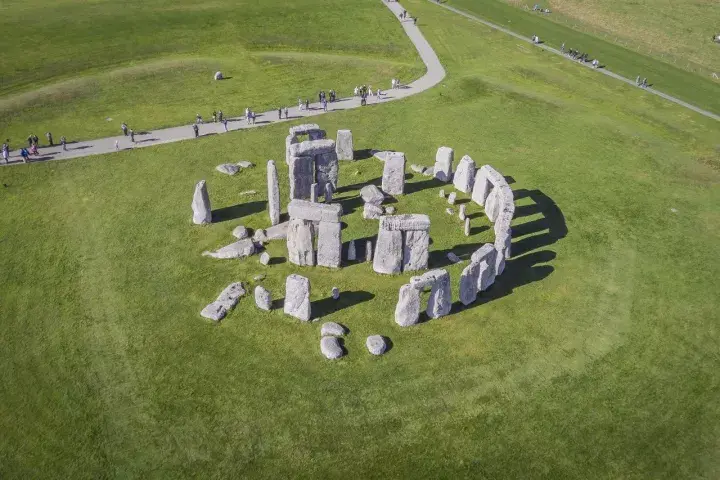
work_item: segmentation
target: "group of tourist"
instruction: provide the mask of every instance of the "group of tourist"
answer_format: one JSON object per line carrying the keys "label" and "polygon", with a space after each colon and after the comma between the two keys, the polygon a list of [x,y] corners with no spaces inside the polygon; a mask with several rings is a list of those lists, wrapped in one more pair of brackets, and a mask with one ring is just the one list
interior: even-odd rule
{"label": "group of tourist", "polygon": [[532,11],[538,11],[538,12],[547,14],[551,13],[551,10],[547,8],[542,8],[538,5],[540,4],[535,4],[533,7]]}
{"label": "group of tourist", "polygon": [[[408,14],[406,10],[403,10],[399,15],[399,19],[402,20],[404,20],[408,18]],[[415,25],[417,24],[418,17],[411,17]]]}
{"label": "group of tourist", "polygon": [[[561,46],[561,52],[571,58],[580,62],[585,63],[589,61],[589,55],[586,53],[582,53],[577,50],[573,49],[565,50],[565,42]],[[594,69],[599,67],[599,62],[596,58],[591,61],[591,65]]]}
{"label": "group of tourist", "polygon": [[[121,125],[121,129],[123,133],[123,135],[127,137],[128,136],[130,137],[131,143],[135,144],[135,133],[133,129],[129,129],[127,124],[124,121]],[[117,140],[115,143],[116,150],[119,150],[119,143]],[[202,120],[198,113],[198,117],[200,117],[200,121],[203,121]]]}
{"label": "group of tourist", "polygon": [[401,84],[399,79],[397,79],[393,78],[391,81],[391,85],[392,89],[400,88]]}
{"label": "group of tourist", "polygon": [[[24,164],[28,162],[31,155],[38,156],[40,155],[39,149],[39,137],[34,134],[30,134],[27,138],[28,146],[20,149],[20,156],[22,157]],[[3,163],[8,163],[11,149],[10,146],[10,140],[7,138],[0,149],[0,153]],[[55,146],[52,134],[51,132],[46,132],[45,136],[48,142],[48,146]],[[65,136],[60,137],[60,143],[64,151],[67,151],[66,140]]]}
{"label": "group of tourist", "polygon": [[636,85],[639,87],[643,88],[647,88],[648,86],[647,78],[640,79],[640,77],[639,75],[636,79]]}
{"label": "group of tourist", "polygon": [[534,34],[531,36],[531,40],[533,44],[539,44],[540,42],[540,40],[538,36]]}

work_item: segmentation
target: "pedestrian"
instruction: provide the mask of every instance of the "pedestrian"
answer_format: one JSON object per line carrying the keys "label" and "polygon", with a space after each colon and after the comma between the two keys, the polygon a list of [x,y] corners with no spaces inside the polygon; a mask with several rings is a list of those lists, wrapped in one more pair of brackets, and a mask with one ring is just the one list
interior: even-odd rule
{"label": "pedestrian", "polygon": [[134,130],[130,129],[129,134],[130,134],[130,138],[132,143],[135,143],[134,135]]}
{"label": "pedestrian", "polygon": [[33,136],[34,135],[30,134],[27,139],[28,143],[28,147],[31,147],[33,143]]}
{"label": "pedestrian", "polygon": [[223,122],[224,118],[223,113],[224,112],[220,111],[218,113],[218,118],[220,122]]}
{"label": "pedestrian", "polygon": [[309,110],[309,101],[307,98],[305,101],[305,109],[308,110]]}
{"label": "pedestrian", "polygon": [[417,25],[418,17],[414,17],[414,25]]}
{"label": "pedestrian", "polygon": [[199,124],[203,123],[202,117],[199,113],[197,114],[196,115],[196,123]]}
{"label": "pedestrian", "polygon": [[121,125],[121,128],[123,132],[124,136],[128,136],[128,127],[126,123],[124,121]]}
{"label": "pedestrian", "polygon": [[54,146],[52,134],[51,132],[46,132],[46,134],[45,134],[49,144],[49,146]]}
{"label": "pedestrian", "polygon": [[636,78],[636,86],[639,86],[640,84],[640,78],[638,75]]}
{"label": "pedestrian", "polygon": [[27,149],[26,148],[22,148],[20,153],[23,159],[23,163],[28,163],[29,153]]}
{"label": "pedestrian", "polygon": [[212,114],[213,123],[216,123],[217,121],[217,112],[215,111],[213,111]]}
{"label": "pedestrian", "polygon": [[227,123],[228,123],[227,119],[223,119],[222,122],[224,129],[225,132],[229,132],[228,131]]}
{"label": "pedestrian", "polygon": [[285,117],[286,119],[290,118],[288,116],[288,107],[285,107],[284,112]]}
{"label": "pedestrian", "polygon": [[199,136],[199,128],[197,124],[193,124],[193,130],[195,139],[196,138]]}
{"label": "pedestrian", "polygon": [[36,146],[40,145],[39,144],[39,138],[35,135],[33,133],[33,144]]}
{"label": "pedestrian", "polygon": [[298,109],[300,112],[303,108],[303,104],[301,99],[299,97],[298,100]]}
{"label": "pedestrian", "polygon": [[278,111],[278,119],[282,119],[282,108],[279,108]]}
{"label": "pedestrian", "polygon": [[252,119],[252,125],[255,125],[256,117],[256,116],[255,112],[251,111],[251,114],[250,112]]}
{"label": "pedestrian", "polygon": [[115,150],[118,151],[119,151],[119,140],[116,140],[115,143]]}
{"label": "pedestrian", "polygon": [[325,100],[323,100],[322,105],[324,111],[327,112],[327,101]]}
{"label": "pedestrian", "polygon": [[30,154],[35,155],[39,155],[38,149],[37,145],[33,143],[33,144],[30,149]]}
{"label": "pedestrian", "polygon": [[6,163],[7,164],[9,160],[9,148],[10,150],[9,143],[9,139],[7,139],[2,145],[2,156],[5,164]]}
{"label": "pedestrian", "polygon": [[[66,141],[66,137],[65,136],[61,136],[60,140],[61,146],[62,144],[63,151],[67,151]],[[116,143],[117,145],[117,140]]]}

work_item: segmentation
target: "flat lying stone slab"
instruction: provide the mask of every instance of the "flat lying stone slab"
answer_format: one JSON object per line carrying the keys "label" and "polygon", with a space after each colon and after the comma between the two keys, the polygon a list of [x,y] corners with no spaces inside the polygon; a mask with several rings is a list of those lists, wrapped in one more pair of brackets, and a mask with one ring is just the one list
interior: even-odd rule
{"label": "flat lying stone slab", "polygon": [[225,317],[227,313],[227,309],[221,304],[216,302],[212,302],[205,307],[200,313],[202,317],[212,320],[217,322],[221,320]]}
{"label": "flat lying stone slab", "polygon": [[344,336],[346,332],[345,327],[338,323],[334,322],[324,322],[321,328],[321,336]]}
{"label": "flat lying stone slab", "polygon": [[218,172],[229,175],[234,175],[238,173],[240,169],[237,165],[233,164],[225,163],[227,164],[222,164],[217,166],[216,169]]}
{"label": "flat lying stone slab", "polygon": [[328,204],[312,202],[304,200],[294,199],[288,205],[288,210],[289,216],[293,219],[300,219],[315,222],[340,222],[343,213],[342,206],[338,203],[332,203]]}
{"label": "flat lying stone slab", "polygon": [[344,352],[337,337],[331,336],[326,336],[321,338],[320,345],[321,353],[328,359],[337,359],[343,356]]}
{"label": "flat lying stone slab", "polygon": [[385,353],[387,349],[387,343],[383,337],[379,335],[372,335],[367,337],[366,346],[369,352],[374,355],[381,355]]}
{"label": "flat lying stone slab", "polygon": [[286,239],[287,237],[288,226],[288,222],[283,222],[276,225],[270,227],[265,230],[266,236],[268,240]]}
{"label": "flat lying stone slab", "polygon": [[245,160],[241,160],[236,163],[236,166],[243,168],[251,168],[255,166],[253,163]]}
{"label": "flat lying stone slab", "polygon": [[378,219],[384,214],[382,207],[378,206],[369,203],[365,203],[363,210],[363,219]]}
{"label": "flat lying stone slab", "polygon": [[229,310],[235,307],[238,302],[240,298],[246,294],[246,292],[241,282],[234,282],[226,287],[221,293],[216,300],[217,303],[219,303]]}
{"label": "flat lying stone slab", "polygon": [[201,255],[219,259],[228,259],[243,258],[255,254],[255,245],[251,239],[243,239],[223,247],[213,252],[207,251],[203,252]]}

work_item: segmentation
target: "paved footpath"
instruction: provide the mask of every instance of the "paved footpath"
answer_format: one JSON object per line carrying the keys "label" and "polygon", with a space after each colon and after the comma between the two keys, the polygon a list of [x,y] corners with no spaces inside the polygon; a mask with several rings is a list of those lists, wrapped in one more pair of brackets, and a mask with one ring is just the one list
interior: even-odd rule
{"label": "paved footpath", "polygon": [[[498,25],[461,10],[445,4],[440,3],[436,0],[427,0],[432,3],[477,22],[512,36],[522,41],[538,47],[555,54],[560,55],[569,60],[579,63],[560,51],[544,44],[535,45],[530,39]],[[648,87],[643,90],[694,111],[705,116],[716,120],[720,120],[720,116],[711,112],[700,108],[652,88]],[[634,80],[627,78],[600,67],[597,71],[638,88]],[[582,65],[588,68],[593,68],[590,64],[580,63]]]}
{"label": "paved footpath", "polygon": [[[68,145],[68,150],[63,152],[60,146],[39,148],[40,156],[31,156],[30,162],[67,159],[116,152],[115,144],[118,140],[120,150],[149,147],[155,145],[193,139],[194,135],[191,125],[162,129],[135,135],[135,143],[131,144],[130,138],[122,135],[94,140],[75,142]],[[368,99],[368,105],[379,104],[401,99],[424,91],[436,85],[445,77],[446,73],[435,52],[411,19],[401,21],[398,16],[404,9],[398,2],[383,2],[395,16],[416,48],[427,69],[424,76],[400,88],[385,90],[379,99],[374,95]],[[324,112],[320,103],[311,103],[309,110],[299,110],[297,106],[288,109],[289,119],[279,119],[277,110],[256,114],[256,124],[248,124],[244,117],[228,118],[228,132],[251,128],[316,116],[335,111],[361,107],[359,97],[340,98],[332,103],[328,102],[328,112]],[[226,133],[221,123],[208,123],[199,125],[200,136]],[[18,150],[11,152],[9,165],[23,164]]]}

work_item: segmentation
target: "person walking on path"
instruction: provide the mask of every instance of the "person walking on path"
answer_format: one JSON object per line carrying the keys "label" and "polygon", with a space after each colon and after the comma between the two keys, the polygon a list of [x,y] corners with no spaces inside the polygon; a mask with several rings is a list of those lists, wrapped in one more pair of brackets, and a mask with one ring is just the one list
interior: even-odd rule
{"label": "person walking on path", "polygon": [[307,98],[305,101],[305,110],[309,110],[309,101]]}
{"label": "person walking on path", "polygon": [[29,153],[27,149],[26,148],[22,148],[20,153],[23,159],[23,163],[28,163],[29,155]]}
{"label": "person walking on path", "polygon": [[52,134],[51,132],[46,132],[46,134],[45,134],[49,144],[49,146],[54,146]]}
{"label": "person walking on path", "polygon": [[199,128],[197,124],[193,124],[192,129],[193,127],[194,137],[197,138],[199,137]]}
{"label": "person walking on path", "polygon": [[9,139],[7,139],[2,145],[2,156],[5,164],[7,164],[9,160]]}
{"label": "person walking on path", "polygon": [[255,125],[256,117],[256,115],[254,111],[251,111],[250,113],[252,120],[252,125]]}
{"label": "person walking on path", "polygon": [[33,133],[33,144],[36,146],[40,145],[39,144],[39,138],[35,135]]}
{"label": "person walking on path", "polygon": [[123,132],[124,136],[128,136],[128,127],[126,123],[124,121],[121,125],[121,129]]}
{"label": "person walking on path", "polygon": [[278,111],[278,118],[279,120],[282,119],[282,108],[279,108]]}
{"label": "person walking on path", "polygon": [[285,117],[286,119],[290,118],[288,116],[288,107],[285,107],[284,112]]}
{"label": "person walking on path", "polygon": [[223,117],[223,113],[224,112],[220,111],[218,113],[218,120],[221,122],[223,122],[224,116]]}
{"label": "person walking on path", "polygon": [[130,134],[130,138],[132,143],[135,143],[134,132],[132,129],[130,129],[129,134]]}
{"label": "person walking on path", "polygon": [[418,17],[414,17],[414,23],[415,27],[417,25]]}
{"label": "person walking on path", "polygon": [[118,151],[119,151],[119,140],[116,140],[115,143],[115,150]]}
{"label": "person walking on path", "polygon": [[217,123],[217,112],[215,111],[213,111],[212,114],[213,123]]}
{"label": "person walking on path", "polygon": [[222,122],[224,129],[225,132],[228,132],[228,128],[227,126],[228,122],[227,119],[223,119]]}
{"label": "person walking on path", "polygon": [[[60,141],[60,142],[62,146],[63,151],[67,151],[66,138],[65,136],[61,136]],[[117,141],[116,142],[117,144]]]}
{"label": "person walking on path", "polygon": [[203,123],[202,117],[199,113],[197,114],[196,115],[196,124],[200,124]]}

